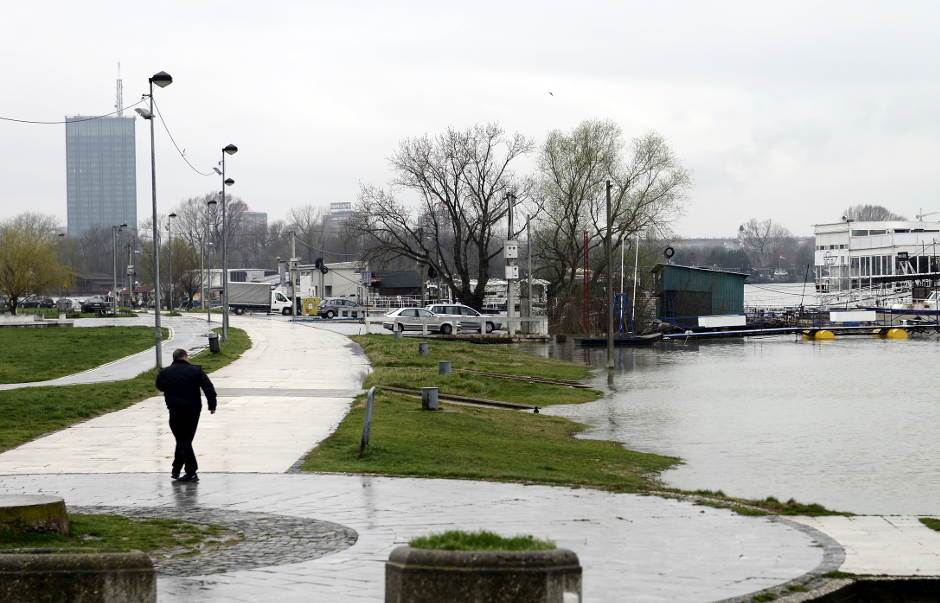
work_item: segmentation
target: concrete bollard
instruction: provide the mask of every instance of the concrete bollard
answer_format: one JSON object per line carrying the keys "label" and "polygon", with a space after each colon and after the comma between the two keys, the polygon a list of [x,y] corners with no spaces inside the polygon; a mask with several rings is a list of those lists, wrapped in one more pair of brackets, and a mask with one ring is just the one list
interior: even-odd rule
{"label": "concrete bollard", "polygon": [[402,331],[396,328],[394,331],[394,338],[396,341],[400,341],[403,335]]}
{"label": "concrete bollard", "polygon": [[422,387],[421,390],[422,410],[439,410],[438,392],[438,388],[434,387]]}
{"label": "concrete bollard", "polygon": [[422,342],[418,344],[418,349],[419,355],[424,357],[428,356],[429,350],[429,344],[426,342]]}
{"label": "concrete bollard", "polygon": [[451,361],[440,361],[438,365],[439,370],[439,374],[446,375],[451,373]]}

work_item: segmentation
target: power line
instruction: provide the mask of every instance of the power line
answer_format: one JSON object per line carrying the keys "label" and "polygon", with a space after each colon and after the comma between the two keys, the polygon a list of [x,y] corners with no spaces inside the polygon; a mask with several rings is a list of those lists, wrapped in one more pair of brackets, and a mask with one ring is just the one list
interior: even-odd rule
{"label": "power line", "polygon": [[74,123],[94,120],[113,116],[124,111],[135,107],[145,101],[142,99],[135,103],[121,108],[110,113],[94,116],[76,119],[67,119],[63,121],[42,121],[21,119],[3,116],[0,116],[0,120],[19,123],[38,125],[58,125],[70,123]]}
{"label": "power line", "polygon": [[154,107],[167,134],[173,145],[182,159],[193,171],[202,176],[211,176],[214,172],[210,171],[204,172],[195,167],[187,158],[176,142],[170,131],[166,122],[156,102],[154,100]]}

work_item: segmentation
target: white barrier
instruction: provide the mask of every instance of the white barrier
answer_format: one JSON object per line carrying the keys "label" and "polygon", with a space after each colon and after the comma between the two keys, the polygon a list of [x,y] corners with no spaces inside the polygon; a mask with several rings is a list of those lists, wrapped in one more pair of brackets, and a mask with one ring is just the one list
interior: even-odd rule
{"label": "white barrier", "polygon": [[876,311],[860,310],[862,311],[830,311],[830,321],[838,323],[851,322],[876,322],[877,318]]}

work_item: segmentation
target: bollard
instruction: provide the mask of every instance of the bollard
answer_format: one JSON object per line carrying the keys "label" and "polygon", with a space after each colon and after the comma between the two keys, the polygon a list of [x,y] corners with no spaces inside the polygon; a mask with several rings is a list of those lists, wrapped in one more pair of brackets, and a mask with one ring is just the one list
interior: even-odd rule
{"label": "bollard", "polygon": [[219,335],[215,333],[211,333],[208,337],[209,347],[211,353],[220,353]]}
{"label": "bollard", "polygon": [[434,387],[421,387],[422,410],[439,410],[438,393],[438,388]]}
{"label": "bollard", "polygon": [[402,337],[403,333],[402,331],[396,328],[394,331],[394,337],[396,341],[400,341]]}
{"label": "bollard", "polygon": [[375,394],[376,388],[373,386],[368,390],[363,429],[358,456],[361,459],[369,443],[374,404]]}
{"label": "bollard", "polygon": [[450,374],[451,370],[451,361],[440,361],[438,366],[439,368],[439,374],[444,375]]}
{"label": "bollard", "polygon": [[429,344],[426,342],[422,342],[418,344],[418,349],[419,355],[424,357],[428,356],[429,350]]}

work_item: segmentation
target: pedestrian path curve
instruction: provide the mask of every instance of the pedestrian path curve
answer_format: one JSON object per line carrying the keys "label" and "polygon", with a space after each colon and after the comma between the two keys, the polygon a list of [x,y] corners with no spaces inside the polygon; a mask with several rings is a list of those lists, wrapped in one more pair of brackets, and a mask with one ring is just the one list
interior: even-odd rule
{"label": "pedestrian path curve", "polygon": [[[153,346],[145,350],[81,372],[49,380],[14,384],[0,384],[0,391],[31,387],[57,386],[118,381],[132,378],[154,367],[156,362]],[[181,348],[193,353],[207,347],[207,336],[211,330],[204,319],[184,316],[182,317],[162,317],[162,326],[170,330],[170,336],[162,344],[162,353],[165,361],[169,360],[174,349]],[[74,328],[83,328],[117,326],[142,326],[153,327],[153,316],[142,315],[137,317],[123,318],[98,318],[76,319]]]}
{"label": "pedestrian path curve", "polygon": [[[346,414],[368,370],[367,359],[349,339],[335,333],[307,328],[286,322],[241,317],[232,320],[232,325],[246,330],[253,346],[238,360],[210,375],[220,395],[217,414],[203,413],[194,445],[202,471],[249,472],[285,472],[306,452],[331,433]],[[155,396],[125,409],[103,415],[46,436],[0,454],[0,473],[96,473],[169,472],[174,446],[162,397]]]}

